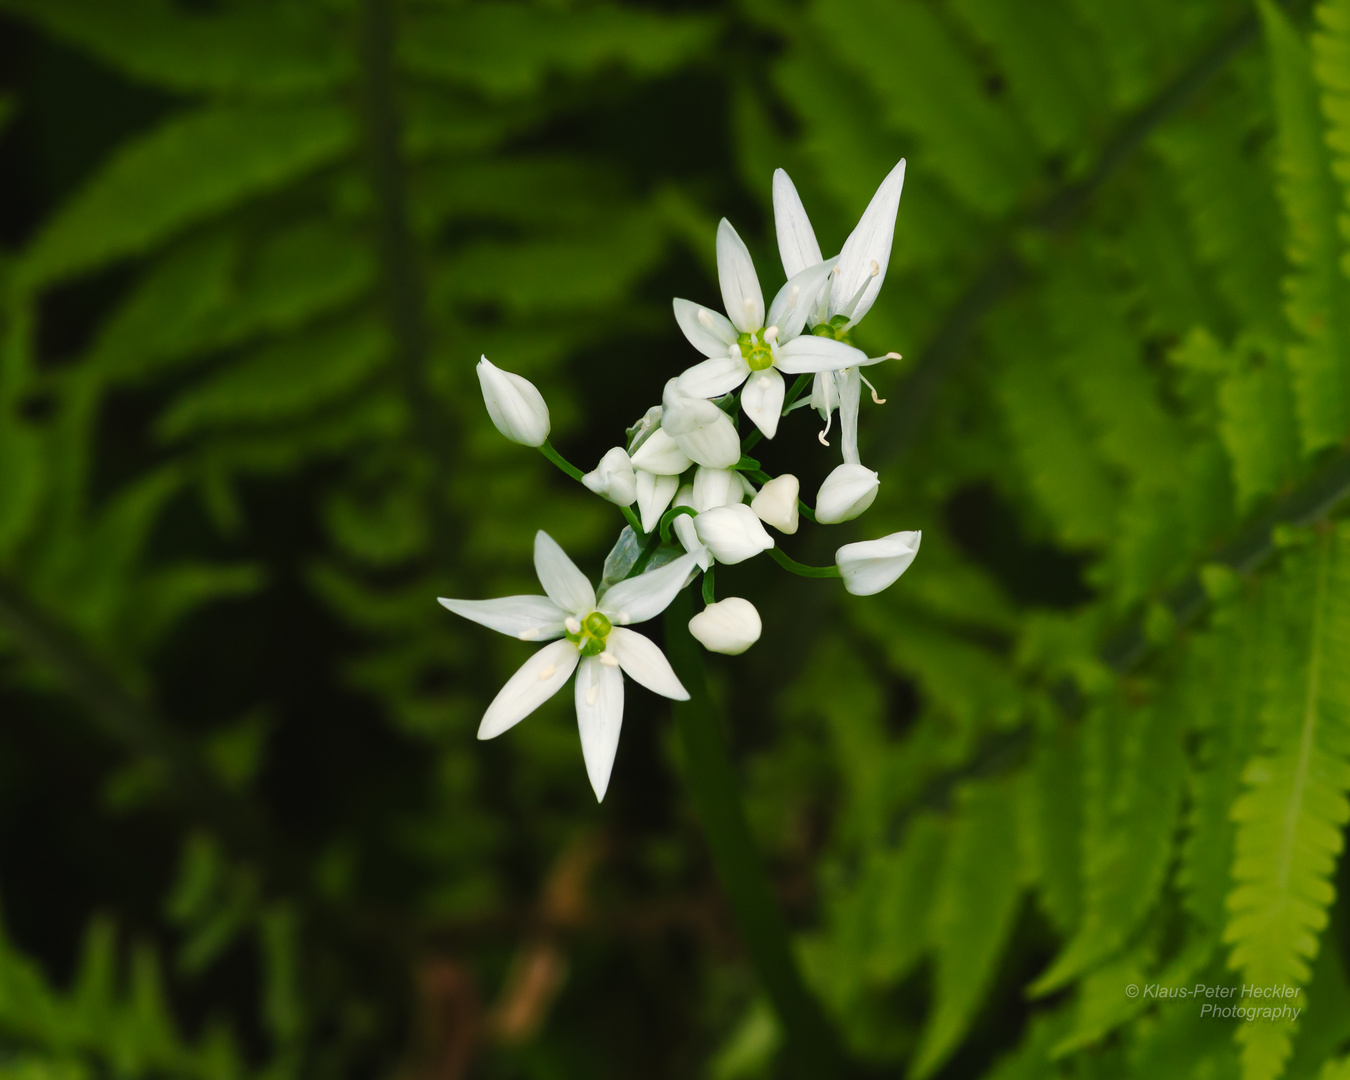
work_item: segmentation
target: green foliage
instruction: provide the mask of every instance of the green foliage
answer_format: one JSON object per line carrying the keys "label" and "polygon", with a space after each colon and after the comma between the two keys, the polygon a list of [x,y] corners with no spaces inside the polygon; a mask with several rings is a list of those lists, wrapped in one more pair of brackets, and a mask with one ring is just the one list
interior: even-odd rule
{"label": "green foliage", "polygon": [[[1343,845],[1350,814],[1350,536],[1341,517],[1350,440],[1350,3],[1135,0],[750,0],[695,15],[633,3],[0,0],[64,64],[73,50],[148,107],[89,151],[78,179],[0,260],[0,676],[11,737],[0,757],[0,833],[28,810],[30,775],[102,793],[101,813],[74,799],[68,833],[148,837],[134,889],[97,863],[118,921],[95,917],[73,977],[59,975],[82,926],[28,939],[18,926],[40,888],[2,867],[16,925],[0,944],[0,1077],[474,1075],[487,1077],[791,1075],[783,1027],[736,949],[676,784],[665,717],[635,692],[609,800],[597,811],[582,783],[565,701],[544,708],[499,745],[476,742],[476,721],[523,649],[448,619],[433,598],[529,592],[531,535],[542,526],[596,572],[622,519],[489,427],[472,367],[480,352],[537,383],[551,406],[554,443],[587,467],[691,358],[669,320],[669,293],[712,299],[712,207],[732,207],[768,290],[775,286],[770,170],[791,171],[827,252],[838,250],[881,177],[903,155],[909,170],[886,288],[857,335],[870,353],[907,357],[869,369],[887,406],[864,405],[862,457],[884,477],[879,500],[838,542],[922,527],[923,555],[891,591],[863,600],[813,582],[776,589],[749,567],[717,578],[761,607],[764,640],[711,678],[745,768],[750,816],[801,936],[802,966],[850,1054],[889,1076],[1350,1078]],[[1295,1025],[1201,1015],[1199,1000],[1127,994],[1129,985],[1178,990],[1196,985],[1296,985],[1306,1010]],[[38,82],[0,98],[0,136],[34,155],[52,123]]]}

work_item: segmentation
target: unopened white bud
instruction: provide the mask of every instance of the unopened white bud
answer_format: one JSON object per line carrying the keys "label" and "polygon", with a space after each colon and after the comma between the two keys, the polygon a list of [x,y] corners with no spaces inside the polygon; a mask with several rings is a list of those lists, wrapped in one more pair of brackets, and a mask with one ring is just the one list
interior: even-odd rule
{"label": "unopened white bud", "polygon": [[737,597],[731,597],[709,605],[689,621],[690,634],[710,651],[730,655],[742,654],[761,637],[762,623],[755,607],[747,600]]}
{"label": "unopened white bud", "polygon": [[539,447],[547,440],[550,430],[550,420],[548,408],[538,389],[525,378],[498,368],[483,356],[476,368],[489,416],[500,433],[513,442],[532,447]]}
{"label": "unopened white bud", "polygon": [[691,466],[692,462],[669,433],[662,428],[658,428],[650,433],[642,444],[632,453],[631,462],[634,467],[656,475],[677,476]]}
{"label": "unopened white bud", "polygon": [[799,528],[799,481],[794,475],[785,473],[768,481],[754,497],[751,502],[751,508],[761,520],[786,534],[794,534]]}
{"label": "unopened white bud", "polygon": [[741,484],[739,473],[732,469],[719,469],[700,466],[696,472],[692,487],[692,506],[700,513],[716,507],[739,504],[744,500],[745,492]]}
{"label": "unopened white bud", "polygon": [[878,473],[861,465],[845,463],[835,468],[826,478],[817,495],[815,513],[817,522],[824,524],[840,523],[855,518],[865,511],[875,499],[879,483]]}
{"label": "unopened white bud", "polygon": [[706,467],[721,469],[729,468],[737,463],[742,455],[740,441],[730,417],[718,409],[718,415],[713,421],[690,432],[676,436],[677,445],[693,462]]}
{"label": "unopened white bud", "polygon": [[596,468],[582,477],[583,484],[591,491],[620,506],[630,506],[637,497],[636,475],[628,454],[622,447],[614,447],[603,456]]}
{"label": "unopened white bud", "polygon": [[694,523],[699,540],[707,547],[718,562],[728,564],[739,563],[773,547],[774,543],[751,508],[742,504],[715,508],[698,515]]}
{"label": "unopened white bud", "polygon": [[862,596],[875,594],[889,587],[906,571],[916,556],[921,542],[921,531],[902,531],[879,539],[843,545],[836,553],[836,563],[847,591],[852,594]]}

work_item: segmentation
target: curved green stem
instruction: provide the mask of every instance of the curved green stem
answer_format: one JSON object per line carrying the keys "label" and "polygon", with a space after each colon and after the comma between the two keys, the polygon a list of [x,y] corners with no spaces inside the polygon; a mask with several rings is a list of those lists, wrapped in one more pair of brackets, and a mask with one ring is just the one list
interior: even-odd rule
{"label": "curved green stem", "polygon": [[576,481],[581,482],[584,474],[579,469],[564,458],[552,445],[549,441],[545,440],[538,448],[541,453],[567,475]]}
{"label": "curved green stem", "polygon": [[659,532],[663,541],[671,542],[671,526],[676,517],[683,516],[697,517],[697,511],[692,507],[686,506],[672,508],[663,514],[659,526]]}
{"label": "curved green stem", "polygon": [[776,546],[768,550],[769,554],[782,566],[789,571],[799,576],[811,578],[826,578],[841,577],[838,566],[820,567],[811,566],[797,562],[783,552]]}
{"label": "curved green stem", "polygon": [[796,963],[787,929],[761,856],[750,831],[739,793],[741,787],[707,686],[702,656],[686,628],[693,611],[692,597],[686,589],[667,610],[665,618],[665,650],[691,698],[673,706],[682,751],[684,776],[703,827],[712,859],[746,949],[775,1012],[785,1039],[784,1059],[792,1075],[813,1080],[832,1080],[850,1075],[837,1040],[815,999],[807,991]]}

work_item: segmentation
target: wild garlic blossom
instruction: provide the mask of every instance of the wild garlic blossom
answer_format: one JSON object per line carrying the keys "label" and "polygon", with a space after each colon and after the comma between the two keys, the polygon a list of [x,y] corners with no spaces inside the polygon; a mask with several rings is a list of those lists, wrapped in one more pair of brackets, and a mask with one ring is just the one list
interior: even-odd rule
{"label": "wild garlic blossom", "polygon": [[[899,355],[870,357],[852,344],[851,331],[876,302],[889,260],[905,165],[902,160],[882,183],[837,257],[825,260],[793,183],[781,169],[774,175],[773,196],[778,246],[787,280],[767,306],[749,250],[725,218],[716,231],[716,257],[724,313],[683,299],[673,301],[677,324],[703,359],[667,378],[661,397],[586,474],[565,459],[549,444],[550,418],[542,393],[525,378],[481,360],[478,373],[490,419],[507,439],[536,448],[590,491],[621,508],[628,522],[607,559],[601,584],[595,588],[557,544],[542,530],[535,535],[535,567],[545,595],[483,600],[441,599],[450,611],[522,641],[547,643],[524,662],[486,709],[478,738],[494,738],[534,711],[575,675],[575,704],[585,766],[598,799],[607,791],[623,720],[624,674],[655,693],[680,701],[689,696],[659,647],[627,626],[651,619],[669,607],[681,589],[699,579],[704,608],[688,622],[688,632],[709,651],[737,656],[760,639],[764,626],[752,602],[739,596],[716,599],[715,572],[767,553],[787,570],[806,577],[839,577],[850,594],[869,595],[889,587],[907,569],[920,548],[917,530],[841,546],[831,567],[804,567],[781,550],[771,532],[796,535],[802,518],[824,525],[846,522],[865,512],[879,494],[880,475],[860,463],[857,422],[864,367]],[[806,404],[820,410],[828,428],[835,409],[840,415],[844,463],[830,470],[818,487],[814,509],[800,500],[801,482],[793,473],[769,474],[745,451],[777,433],[781,419]],[[755,428],[741,436],[741,415]],[[783,375],[798,375],[790,390]]]}

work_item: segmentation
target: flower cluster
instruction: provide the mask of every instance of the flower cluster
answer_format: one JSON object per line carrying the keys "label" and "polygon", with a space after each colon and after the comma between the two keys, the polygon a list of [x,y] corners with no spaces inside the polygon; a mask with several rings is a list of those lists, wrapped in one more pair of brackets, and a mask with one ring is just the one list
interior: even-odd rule
{"label": "flower cluster", "polygon": [[[542,531],[536,535],[535,566],[545,594],[483,601],[441,599],[448,610],[525,641],[550,641],[513,675],[482,717],[479,739],[493,738],[518,722],[558,691],[576,672],[576,706],[585,763],[598,799],[607,788],[623,718],[623,673],[654,692],[679,700],[689,696],[656,644],[627,627],[660,614],[684,586],[702,573],[705,608],[689,621],[689,632],[708,650],[735,656],[756,643],[762,630],[759,612],[743,597],[715,600],[714,568],[768,552],[785,568],[805,576],[841,578],[848,592],[867,596],[889,587],[917,555],[921,534],[906,531],[838,548],[834,567],[804,567],[781,552],[767,528],[794,535],[803,516],[824,525],[858,518],[875,500],[880,478],[858,458],[858,419],[863,385],[883,404],[862,369],[899,355],[869,356],[852,343],[852,330],[871,308],[885,279],[904,176],[903,159],[884,180],[837,256],[825,259],[796,189],[783,169],[774,173],[773,198],[777,238],[786,281],[767,306],[747,245],[725,218],[718,224],[716,253],[723,312],[683,299],[674,300],[675,321],[703,359],[667,381],[661,398],[588,473],[582,474],[549,445],[550,417],[544,398],[529,381],[481,359],[477,369],[487,409],[496,429],[513,442],[537,448],[591,491],[621,507],[629,523],[606,562],[604,579],[596,590],[556,543]],[[788,473],[771,476],[746,451],[777,434],[781,418],[806,405],[820,413],[824,426],[818,437],[825,446],[837,411],[842,462],[821,483],[812,508],[801,501],[799,479]],[[741,439],[741,415],[754,427]]]}

